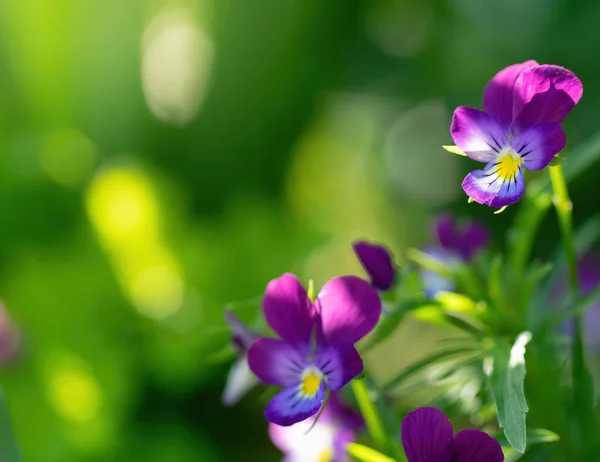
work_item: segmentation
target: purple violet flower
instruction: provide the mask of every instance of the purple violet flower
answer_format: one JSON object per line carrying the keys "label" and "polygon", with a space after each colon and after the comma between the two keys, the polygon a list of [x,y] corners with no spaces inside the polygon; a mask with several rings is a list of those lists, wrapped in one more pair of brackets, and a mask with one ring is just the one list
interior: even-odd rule
{"label": "purple violet flower", "polygon": [[[479,222],[471,221],[461,227],[456,222],[453,217],[447,214],[442,214],[436,219],[435,232],[440,245],[426,248],[422,251],[431,257],[444,263],[451,267],[461,262],[468,262],[481,250],[486,247],[489,241],[489,236],[485,227]],[[423,270],[420,275],[425,289],[425,293],[428,298],[432,298],[441,291],[454,291],[455,283],[450,279],[430,270]]]}
{"label": "purple violet flower", "polygon": [[350,459],[345,449],[346,445],[356,440],[356,431],[363,427],[362,417],[358,413],[341,402],[336,393],[332,393],[329,400],[318,421],[314,424],[314,418],[310,418],[290,426],[280,426],[271,422],[269,426],[269,435],[274,445],[284,453],[284,462],[322,461],[335,462],[349,462]]}
{"label": "purple violet flower", "polygon": [[387,291],[392,285],[395,279],[396,274],[396,270],[393,263],[391,253],[384,247],[380,245],[374,244],[364,241],[355,241],[353,245],[354,250],[363,267],[368,274],[370,278],[372,286],[378,290],[383,291]]}
{"label": "purple violet flower", "polygon": [[318,412],[324,400],[328,389],[335,392],[363,371],[362,359],[353,345],[376,326],[381,312],[381,302],[377,293],[369,283],[357,277],[349,276],[335,278],[326,283],[313,304],[297,277],[291,274],[284,274],[267,285],[262,304],[267,323],[282,339],[261,338],[254,341],[247,356],[250,368],[264,383],[284,387],[266,406],[265,417],[271,422],[285,427],[304,420]]}
{"label": "purple violet flower", "polygon": [[421,407],[407,414],[402,421],[401,433],[402,443],[409,462],[504,462],[504,456],[500,444],[493,438],[482,431],[475,429],[462,430],[454,435],[452,425],[444,413],[436,408],[430,407]]}
{"label": "purple violet flower", "polygon": [[230,370],[222,397],[222,403],[226,406],[231,406],[235,404],[251,389],[259,382],[248,366],[247,353],[256,335],[230,311],[225,312],[225,318],[231,329],[232,333],[232,339],[239,358],[235,361]]}
{"label": "purple violet flower", "polygon": [[454,113],[450,131],[455,144],[470,158],[487,164],[483,170],[471,171],[463,181],[462,186],[467,195],[476,202],[496,208],[501,208],[517,202],[523,193],[525,185],[523,170],[542,170],[564,147],[567,139],[560,123],[582,97],[583,85],[573,72],[555,65],[540,65],[535,61],[531,60],[523,63],[512,65],[498,72],[486,86],[483,97],[485,111],[467,107],[458,107]]}

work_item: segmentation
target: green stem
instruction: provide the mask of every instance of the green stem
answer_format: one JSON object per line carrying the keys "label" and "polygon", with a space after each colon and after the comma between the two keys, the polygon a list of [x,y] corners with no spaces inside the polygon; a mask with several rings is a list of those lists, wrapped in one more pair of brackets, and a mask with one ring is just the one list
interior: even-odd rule
{"label": "green stem", "polygon": [[[569,197],[566,181],[561,165],[549,167],[551,183],[554,194],[553,201],[558,217],[564,251],[568,268],[571,298],[575,304],[580,298],[580,287],[577,260],[572,222],[572,203]],[[580,415],[583,421],[581,423],[584,429],[588,422],[586,417],[589,413],[588,407],[592,405],[590,394],[590,386],[591,378],[585,362],[582,328],[583,327],[582,314],[578,313],[574,317],[574,336],[572,348],[572,367],[573,397],[574,405],[581,411]]]}
{"label": "green stem", "polygon": [[389,443],[388,436],[381,418],[375,404],[370,398],[368,389],[364,378],[358,378],[351,381],[351,386],[367,428],[372,438],[378,449],[386,453],[389,451]]}

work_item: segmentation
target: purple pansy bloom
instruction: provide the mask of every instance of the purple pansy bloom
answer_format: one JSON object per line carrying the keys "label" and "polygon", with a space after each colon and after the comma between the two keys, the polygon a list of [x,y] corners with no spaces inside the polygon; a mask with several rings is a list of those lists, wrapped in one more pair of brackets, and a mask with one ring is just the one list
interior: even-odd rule
{"label": "purple pansy bloom", "polygon": [[458,107],[454,113],[450,131],[456,145],[470,158],[487,164],[483,170],[475,170],[468,174],[461,185],[468,196],[478,203],[500,208],[518,202],[525,188],[523,170],[540,170],[546,167],[556,154],[564,148],[567,139],[560,124],[582,97],[583,87],[580,81],[570,70],[554,65],[540,65],[535,61],[531,60],[526,62],[509,66],[495,75],[485,88],[483,98],[485,111],[467,107]]}
{"label": "purple pansy bloom", "polygon": [[363,427],[363,421],[360,415],[340,401],[336,393],[332,393],[328,402],[318,421],[314,424],[314,418],[310,418],[290,426],[280,426],[271,422],[269,426],[269,434],[273,444],[284,453],[284,462],[324,461],[331,462],[346,462],[350,460],[345,449],[346,444],[356,441],[356,431]]}
{"label": "purple pansy bloom", "polygon": [[436,408],[430,407],[421,407],[407,414],[402,422],[401,433],[402,443],[409,462],[501,462],[505,460],[500,444],[486,433],[476,429],[469,429],[463,430],[453,435],[452,425],[444,413]]}
{"label": "purple pansy bloom", "polygon": [[[486,228],[478,222],[471,221],[460,227],[451,215],[443,214],[438,217],[435,224],[435,232],[439,245],[426,248],[422,250],[431,257],[444,263],[451,267],[461,262],[468,262],[481,250],[487,246],[489,238]],[[425,293],[428,298],[432,298],[441,291],[452,291],[455,287],[454,281],[435,272],[428,270],[423,270],[420,275],[425,289]]]}
{"label": "purple pansy bloom", "polygon": [[377,290],[386,291],[391,287],[395,279],[396,274],[396,270],[393,263],[391,253],[383,246],[369,243],[365,241],[356,241],[353,245],[354,250],[363,267],[370,277],[371,283]]}
{"label": "purple pansy bloom", "polygon": [[236,403],[252,388],[259,382],[256,377],[251,371],[248,365],[247,354],[249,348],[256,337],[254,333],[231,312],[227,311],[225,314],[225,318],[231,329],[233,342],[238,354],[238,358],[231,367],[222,397],[222,403],[226,406],[230,406]]}
{"label": "purple pansy bloom", "polygon": [[337,391],[363,371],[363,364],[354,344],[374,328],[381,314],[381,302],[377,293],[369,283],[357,277],[347,276],[331,279],[322,289],[313,304],[297,277],[291,274],[285,274],[267,284],[262,304],[267,323],[282,339],[261,338],[254,341],[248,353],[248,360],[251,369],[264,383],[284,387],[266,406],[265,417],[271,422],[284,426],[288,426],[306,419],[317,412],[325,399],[327,389]]}

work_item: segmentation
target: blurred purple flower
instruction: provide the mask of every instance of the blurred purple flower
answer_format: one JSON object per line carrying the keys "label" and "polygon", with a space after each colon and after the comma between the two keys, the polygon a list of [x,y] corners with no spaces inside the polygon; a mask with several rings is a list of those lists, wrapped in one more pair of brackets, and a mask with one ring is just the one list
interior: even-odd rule
{"label": "blurred purple flower", "polygon": [[476,429],[469,429],[463,430],[453,435],[453,429],[451,423],[442,411],[432,407],[421,407],[407,414],[402,422],[401,434],[402,442],[408,462],[504,462],[504,456],[500,444],[484,432]]}
{"label": "blurred purple flower", "polygon": [[247,353],[253,341],[256,337],[254,333],[231,312],[227,311],[225,314],[225,318],[231,329],[232,333],[232,340],[238,354],[238,358],[231,367],[222,397],[222,403],[226,406],[230,406],[235,404],[252,388],[259,382],[248,366]]}
{"label": "blurred purple flower", "polygon": [[[578,259],[578,265],[581,296],[585,296],[600,286],[600,259],[594,254],[588,254]],[[596,352],[600,351],[600,300],[584,312],[584,339],[587,347]],[[556,298],[561,299],[568,291],[568,278],[565,270],[551,294],[552,298]],[[574,324],[573,319],[565,322],[562,328],[568,335],[572,335],[574,331]]]}
{"label": "blurred purple flower", "polygon": [[291,274],[285,274],[267,284],[262,304],[267,323],[282,339],[260,338],[253,342],[248,354],[249,367],[264,383],[284,387],[266,406],[265,417],[271,422],[285,427],[304,420],[318,412],[325,398],[327,390],[337,391],[363,371],[362,359],[353,344],[369,333],[376,325],[381,312],[381,302],[377,293],[369,283],[357,277],[349,276],[335,278],[326,283],[317,297],[316,302],[312,303],[297,277]]}
{"label": "blurred purple flower", "polygon": [[364,241],[357,241],[353,243],[353,248],[364,269],[368,274],[374,288],[381,291],[387,291],[392,285],[395,279],[396,274],[396,270],[393,263],[391,253],[384,247],[380,245],[374,244]]}
{"label": "blurred purple flower", "polygon": [[[436,219],[435,232],[439,245],[424,248],[423,252],[435,259],[451,267],[461,262],[468,262],[481,250],[486,247],[489,241],[489,236],[485,227],[480,222],[472,221],[461,227],[457,224],[453,217],[447,214],[442,214]],[[420,275],[425,289],[425,293],[428,298],[432,298],[441,291],[452,291],[455,287],[454,281],[433,271],[423,270]]]}
{"label": "blurred purple flower", "polygon": [[573,72],[556,65],[540,65],[535,61],[531,60],[523,63],[512,65],[498,72],[486,86],[483,97],[485,111],[467,107],[458,107],[454,113],[450,131],[456,145],[470,158],[487,164],[483,170],[471,171],[463,181],[462,186],[467,195],[476,202],[498,208],[517,202],[523,193],[525,186],[523,170],[542,170],[564,147],[567,139],[560,123],[582,97],[583,85]]}
{"label": "blurred purple flower", "polygon": [[340,400],[336,393],[332,393],[318,421],[314,424],[314,418],[310,418],[290,426],[281,426],[273,423],[269,424],[269,434],[273,444],[283,452],[285,462],[321,461],[336,462],[349,462],[349,458],[345,449],[346,444],[356,441],[356,432],[363,427],[363,420],[359,413],[348,407]]}
{"label": "blurred purple flower", "polygon": [[19,353],[21,344],[21,335],[19,330],[10,316],[3,303],[0,300],[0,365],[7,365],[13,362]]}

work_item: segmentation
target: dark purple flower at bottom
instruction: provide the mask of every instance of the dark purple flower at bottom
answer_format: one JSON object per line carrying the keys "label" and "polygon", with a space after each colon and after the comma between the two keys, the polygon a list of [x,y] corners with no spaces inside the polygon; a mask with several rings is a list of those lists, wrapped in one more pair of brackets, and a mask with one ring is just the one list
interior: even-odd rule
{"label": "dark purple flower at bottom", "polygon": [[346,445],[356,440],[356,431],[363,427],[362,417],[355,411],[344,404],[335,393],[332,393],[328,402],[318,421],[314,424],[314,416],[291,426],[284,427],[271,423],[269,427],[269,434],[273,444],[283,452],[285,462],[321,461],[326,462],[346,462],[350,460],[345,448]]}
{"label": "dark purple flower at bottom", "polygon": [[504,462],[504,456],[500,444],[484,432],[476,429],[468,429],[460,431],[454,435],[452,425],[444,413],[436,408],[430,407],[421,407],[407,414],[402,423],[401,433],[402,443],[409,462]]}
{"label": "dark purple flower at bottom", "polygon": [[[452,267],[462,262],[468,262],[481,250],[487,246],[490,237],[486,229],[480,222],[470,221],[461,227],[456,222],[453,217],[447,214],[443,214],[436,219],[435,228],[435,233],[440,245],[424,248],[423,252],[431,257]],[[428,270],[422,270],[421,276],[426,296],[431,299],[441,291],[452,291],[455,287],[454,281],[435,272]]]}
{"label": "dark purple flower at bottom", "polygon": [[393,262],[391,254],[386,248],[380,245],[374,244],[364,241],[356,241],[353,245],[354,250],[363,267],[370,277],[371,283],[376,290],[387,291],[393,285],[396,275],[396,269]]}
{"label": "dark purple flower at bottom", "polygon": [[288,426],[304,420],[317,413],[323,403],[328,390],[337,391],[363,371],[362,359],[353,345],[375,328],[381,313],[381,302],[378,294],[369,283],[357,277],[349,276],[335,278],[326,283],[313,304],[297,277],[291,274],[284,275],[268,283],[263,299],[263,310],[268,324],[282,339],[261,338],[254,341],[247,356],[250,368],[264,383],[284,387],[266,406],[265,417],[271,422],[284,426]]}

